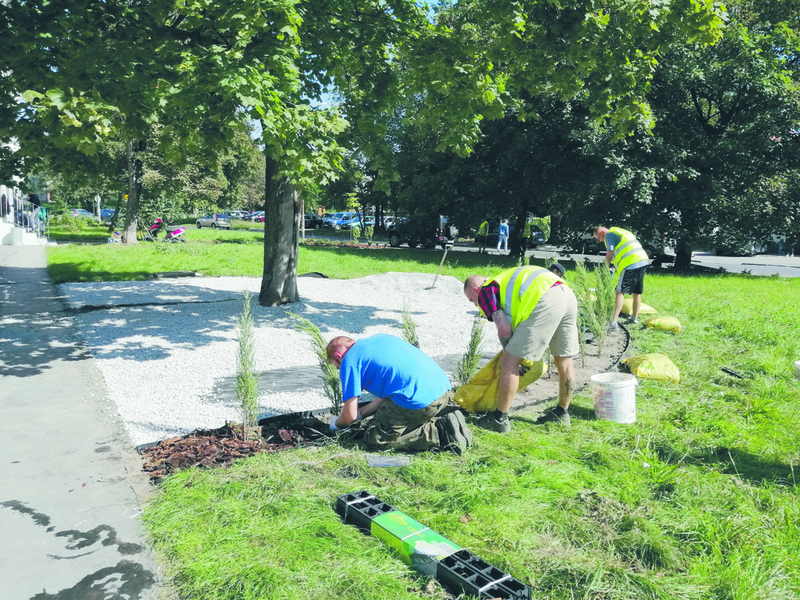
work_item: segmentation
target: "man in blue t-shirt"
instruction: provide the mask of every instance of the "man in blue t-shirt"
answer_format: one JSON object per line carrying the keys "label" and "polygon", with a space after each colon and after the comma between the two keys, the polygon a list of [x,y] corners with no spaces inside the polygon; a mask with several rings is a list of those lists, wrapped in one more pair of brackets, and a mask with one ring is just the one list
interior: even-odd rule
{"label": "man in blue t-shirt", "polygon": [[[458,454],[471,445],[472,435],[460,410],[440,414],[448,405],[453,395],[450,382],[444,371],[428,356],[416,347],[397,337],[385,334],[377,334],[358,340],[343,336],[335,337],[327,346],[327,360],[339,369],[344,403],[342,412],[329,423],[332,430],[338,430],[366,417],[372,416],[365,429],[365,442],[374,448],[413,451],[423,451],[436,448],[452,450]],[[359,410],[358,399],[364,389],[377,398]]]}

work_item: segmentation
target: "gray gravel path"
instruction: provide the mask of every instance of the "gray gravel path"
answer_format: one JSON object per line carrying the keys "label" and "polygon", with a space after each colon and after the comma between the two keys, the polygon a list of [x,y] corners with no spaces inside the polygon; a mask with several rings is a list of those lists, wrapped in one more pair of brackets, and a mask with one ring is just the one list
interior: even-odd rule
{"label": "gray gravel path", "polygon": [[[252,294],[255,324],[256,369],[259,374],[259,404],[262,417],[328,407],[322,388],[319,369],[308,335],[296,329],[290,311],[314,321],[327,340],[339,334],[357,338],[385,332],[402,337],[402,311],[407,308],[416,324],[421,348],[438,362],[452,378],[455,365],[467,347],[475,309],[464,297],[461,282],[452,277],[439,277],[433,289],[434,275],[389,273],[351,280],[341,280],[307,277],[297,278],[301,302],[285,306],[265,308],[257,305],[260,278],[236,277],[170,279],[141,282],[67,284],[60,286],[72,309],[82,309],[76,316],[76,327],[83,334],[134,445],[148,443],[201,428],[219,427],[227,420],[242,420],[236,398],[237,317],[241,314],[243,293]],[[489,358],[501,350],[492,325],[485,322],[484,357]]]}

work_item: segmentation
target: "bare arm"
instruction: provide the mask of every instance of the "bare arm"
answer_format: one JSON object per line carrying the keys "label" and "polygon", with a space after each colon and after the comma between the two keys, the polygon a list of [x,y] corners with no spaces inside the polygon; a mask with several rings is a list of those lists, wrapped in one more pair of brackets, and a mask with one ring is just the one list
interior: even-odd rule
{"label": "bare arm", "polygon": [[492,314],[492,319],[496,326],[499,338],[510,338],[513,332],[512,328],[503,310],[498,310]]}
{"label": "bare arm", "polygon": [[613,255],[613,251],[607,251],[605,259],[606,262],[610,264],[612,260]]}
{"label": "bare arm", "polygon": [[358,406],[358,396],[345,401],[342,411],[335,422],[336,428],[343,428],[348,426],[358,420],[360,412],[362,418],[374,414],[380,407],[384,400],[383,398],[377,398],[368,404],[359,411]]}

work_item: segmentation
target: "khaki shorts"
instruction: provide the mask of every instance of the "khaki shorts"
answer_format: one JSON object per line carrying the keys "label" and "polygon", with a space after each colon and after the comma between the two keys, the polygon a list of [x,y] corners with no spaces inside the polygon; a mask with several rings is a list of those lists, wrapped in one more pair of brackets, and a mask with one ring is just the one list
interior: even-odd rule
{"label": "khaki shorts", "polygon": [[518,325],[504,348],[509,353],[520,358],[536,361],[541,359],[548,345],[553,357],[567,357],[579,354],[577,318],[578,313],[577,300],[572,290],[567,285],[557,285],[549,289],[542,297],[529,317]]}

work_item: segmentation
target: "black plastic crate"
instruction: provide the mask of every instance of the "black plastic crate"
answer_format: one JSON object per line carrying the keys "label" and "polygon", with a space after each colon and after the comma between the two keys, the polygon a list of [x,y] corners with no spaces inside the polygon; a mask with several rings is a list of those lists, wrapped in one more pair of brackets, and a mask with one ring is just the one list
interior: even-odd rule
{"label": "black plastic crate", "polygon": [[355,525],[361,529],[369,531],[371,528],[371,522],[376,517],[396,510],[395,508],[372,495],[364,490],[361,491],[337,496],[336,511],[340,515],[345,523]]}
{"label": "black plastic crate", "polygon": [[467,550],[461,550],[440,560],[437,569],[436,579],[445,587],[457,595],[462,593],[483,598],[501,598],[505,600],[529,600],[531,596],[530,588]]}

